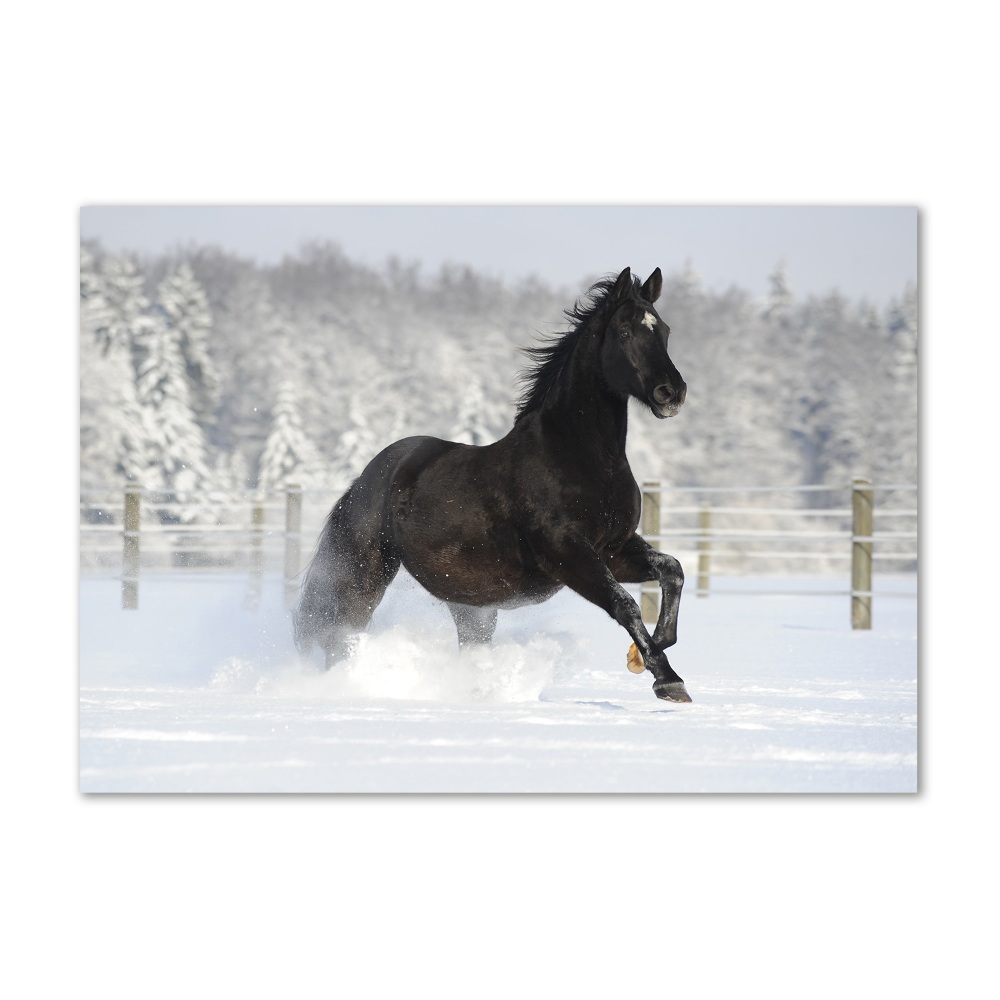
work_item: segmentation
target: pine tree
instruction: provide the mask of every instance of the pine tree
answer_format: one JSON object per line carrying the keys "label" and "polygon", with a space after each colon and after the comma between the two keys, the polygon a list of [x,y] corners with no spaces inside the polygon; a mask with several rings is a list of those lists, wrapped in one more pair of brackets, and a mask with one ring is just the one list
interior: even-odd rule
{"label": "pine tree", "polygon": [[124,256],[109,256],[104,259],[101,270],[103,297],[108,308],[108,322],[97,330],[104,352],[122,348],[130,350],[134,347],[136,330],[142,316],[149,307],[149,302],[143,291],[144,279],[134,261]]}
{"label": "pine tree", "polygon": [[[146,454],[160,428],[140,411],[135,383],[141,371],[144,404],[149,405],[153,369],[172,366],[169,349],[150,344],[148,325],[159,321],[179,333],[176,368],[188,379],[187,402],[213,449],[205,458],[212,486],[236,483],[245,491],[245,478],[224,455],[239,453],[249,458],[251,484],[277,418],[279,381],[291,381],[302,425],[321,452],[330,456],[339,485],[344,486],[389,442],[416,432],[474,442],[499,437],[510,428],[520,348],[530,344],[533,331],[562,332],[566,294],[536,283],[509,290],[456,270],[432,277],[391,269],[389,282],[335,254],[291,257],[277,267],[263,267],[219,251],[201,251],[189,261],[207,300],[182,290],[189,277],[176,261],[152,261],[162,311],[158,319],[144,294],[144,281],[133,261],[103,255],[93,244],[81,253],[81,481],[101,487],[158,467],[163,459]],[[690,387],[682,416],[665,427],[637,405],[631,408],[629,446],[636,476],[693,484],[833,481],[866,471],[899,483],[911,480],[916,462],[917,298],[912,286],[876,323],[854,303],[795,298],[782,262],[770,274],[770,292],[757,302],[739,289],[718,293],[705,289],[689,263],[680,275],[669,276],[657,310],[672,327],[671,354]],[[214,427],[208,425],[204,389],[217,392]],[[193,334],[184,333],[186,317],[210,315],[210,327],[196,321]],[[180,389],[173,397],[178,424],[187,426]],[[210,348],[207,363],[198,353],[199,339]],[[220,384],[211,390],[213,368]],[[165,482],[157,473],[148,486]]]}
{"label": "pine tree", "polygon": [[105,284],[99,272],[93,255],[86,246],[81,246],[80,259],[80,312],[81,334],[100,343],[108,337],[107,331],[111,324],[111,309],[105,294]]}
{"label": "pine tree", "polygon": [[250,488],[249,465],[245,456],[240,449],[220,451],[217,455],[212,477],[214,489],[224,496],[228,496],[235,500],[243,498]]}
{"label": "pine tree", "polygon": [[279,489],[294,483],[304,487],[319,484],[322,474],[322,461],[318,451],[303,429],[297,398],[293,383],[289,380],[283,380],[280,385],[272,415],[272,425],[259,464],[258,486],[262,489]]}
{"label": "pine tree", "polygon": [[208,345],[212,334],[212,318],[207,298],[188,264],[183,263],[158,285],[158,301],[164,312],[167,323],[174,329],[177,343],[183,359],[190,392],[191,406],[203,426],[211,426],[219,400],[220,380]]}
{"label": "pine tree", "polygon": [[338,489],[346,488],[363,470],[367,464],[389,441],[383,440],[372,427],[371,422],[364,410],[362,392],[356,392],[351,395],[349,402],[349,425],[340,435],[330,463],[330,473],[334,487]]}
{"label": "pine tree", "polygon": [[703,293],[703,283],[700,274],[694,269],[691,259],[687,258],[683,269],[680,273],[672,275],[669,282],[672,293],[677,296],[698,297]]}
{"label": "pine tree", "polygon": [[762,311],[762,318],[778,325],[787,326],[790,322],[794,299],[788,279],[786,264],[782,259],[775,267],[769,277],[769,292]]}
{"label": "pine tree", "polygon": [[143,418],[136,393],[132,346],[134,330],[145,300],[141,297],[141,278],[131,262],[110,258],[98,272],[92,255],[84,248],[81,253],[80,434],[81,486],[106,487],[122,479],[139,482],[148,462]]}
{"label": "pine tree", "polygon": [[908,395],[916,390],[918,363],[918,304],[916,286],[909,282],[904,291],[901,302],[894,302],[890,308],[887,324],[890,337],[892,360],[890,374],[898,391]]}
{"label": "pine tree", "polygon": [[851,313],[847,303],[839,293],[835,292],[812,304],[808,314],[807,337],[803,383],[807,391],[800,397],[802,409],[798,423],[805,462],[806,482],[822,483],[847,482],[855,475],[869,472],[865,449],[866,433],[871,424],[866,418],[865,371],[870,368],[871,353],[867,349],[863,321]]}
{"label": "pine tree", "polygon": [[479,446],[489,444],[497,440],[490,428],[486,419],[487,403],[482,383],[479,378],[473,376],[466,383],[460,397],[456,417],[448,438],[456,442]]}
{"label": "pine tree", "polygon": [[275,360],[276,351],[284,354],[286,346],[295,343],[290,325],[283,313],[276,308],[267,285],[254,273],[242,275],[236,280],[221,307],[214,311],[216,333],[221,343],[216,356],[225,377],[218,415],[218,439],[228,448],[241,447],[247,455],[260,455],[269,431],[268,404],[274,397],[274,373],[281,370]]}
{"label": "pine tree", "polygon": [[892,428],[891,440],[886,441],[884,452],[894,457],[897,472],[895,477],[904,482],[916,481],[918,473],[918,402],[919,398],[918,341],[918,302],[916,285],[908,284],[899,303],[894,302],[888,312],[887,320],[889,361],[887,369],[892,391],[885,393],[889,407],[886,424]]}
{"label": "pine tree", "polygon": [[191,406],[189,386],[176,330],[158,313],[140,318],[136,339],[142,355],[137,374],[137,397],[142,407],[144,426],[148,442],[148,463],[144,475],[150,488],[173,492],[192,490],[207,484],[210,477],[207,458],[207,442]]}

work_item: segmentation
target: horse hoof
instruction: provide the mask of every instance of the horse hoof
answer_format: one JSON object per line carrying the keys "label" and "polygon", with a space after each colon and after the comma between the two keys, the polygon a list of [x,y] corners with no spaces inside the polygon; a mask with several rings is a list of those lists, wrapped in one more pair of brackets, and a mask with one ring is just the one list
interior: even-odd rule
{"label": "horse hoof", "polygon": [[630,646],[627,655],[627,666],[629,671],[636,674],[644,673],[645,667],[643,659],[635,643]]}
{"label": "horse hoof", "polygon": [[664,682],[658,681],[653,684],[653,691],[658,698],[664,700],[679,703],[690,703],[692,700],[687,692],[683,681],[669,682]]}

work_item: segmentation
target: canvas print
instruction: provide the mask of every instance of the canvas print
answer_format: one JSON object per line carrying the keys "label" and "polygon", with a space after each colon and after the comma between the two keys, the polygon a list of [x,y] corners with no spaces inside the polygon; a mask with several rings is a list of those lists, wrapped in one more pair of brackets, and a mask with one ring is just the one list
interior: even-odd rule
{"label": "canvas print", "polygon": [[918,209],[905,206],[93,206],[80,209],[80,787],[83,792],[306,793],[912,793],[918,790]]}

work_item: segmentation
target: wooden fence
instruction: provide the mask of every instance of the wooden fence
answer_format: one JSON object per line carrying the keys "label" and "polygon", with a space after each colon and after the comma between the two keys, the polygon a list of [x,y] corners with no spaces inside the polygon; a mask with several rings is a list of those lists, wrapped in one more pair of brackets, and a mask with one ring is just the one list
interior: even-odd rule
{"label": "wooden fence", "polygon": [[[748,576],[803,575],[803,568],[812,575],[835,576],[849,582],[845,591],[821,591],[850,597],[850,620],[854,629],[871,628],[874,566],[878,565],[888,573],[916,573],[918,559],[916,485],[876,485],[860,477],[843,486],[743,487],[670,487],[657,482],[643,483],[642,533],[651,544],[678,557],[699,598],[713,592],[712,579]],[[660,592],[654,583],[642,587],[641,602],[644,622],[655,622]],[[794,591],[756,589],[754,593],[776,594]],[[794,593],[807,593],[796,586]]]}
{"label": "wooden fence", "polygon": [[[860,478],[842,486],[692,488],[644,482],[641,533],[655,546],[678,556],[698,597],[721,591],[716,581],[751,576],[832,576],[845,580],[844,591],[818,590],[849,596],[852,628],[871,628],[873,573],[877,567],[895,573],[915,573],[917,566],[916,486],[876,486]],[[295,485],[279,492],[168,495],[129,486],[120,491],[89,491],[81,494],[80,564],[82,572],[120,576],[122,608],[137,609],[143,572],[238,572],[247,576],[247,604],[256,605],[264,572],[282,572],[287,603],[294,601],[300,572],[311,553],[335,494],[327,490],[303,490]],[[644,584],[640,597],[644,621],[655,622],[659,599],[658,587]],[[755,593],[779,593],[788,591],[755,589]]]}
{"label": "wooden fence", "polygon": [[[263,573],[280,569],[284,576],[286,600],[291,604],[297,592],[298,576],[303,565],[303,536],[310,547],[314,544],[332,500],[329,491],[304,491],[296,485],[280,492],[163,494],[128,485],[122,493],[114,491],[85,491],[81,495],[80,562],[82,572],[121,574],[123,609],[138,608],[140,572],[209,572],[230,571],[246,574],[248,581],[248,604],[254,605],[259,597]],[[304,506],[309,515],[304,522]]]}

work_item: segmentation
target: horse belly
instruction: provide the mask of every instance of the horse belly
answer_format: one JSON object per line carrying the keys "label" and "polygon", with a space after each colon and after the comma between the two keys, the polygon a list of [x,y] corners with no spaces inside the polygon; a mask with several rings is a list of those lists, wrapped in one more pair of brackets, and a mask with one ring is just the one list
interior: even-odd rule
{"label": "horse belly", "polygon": [[542,572],[516,534],[508,528],[489,530],[475,515],[460,519],[449,511],[435,516],[420,517],[417,509],[396,520],[396,535],[403,564],[409,573],[435,597],[472,606],[508,608],[544,601],[559,589],[560,585]]}
{"label": "horse belly", "polygon": [[468,545],[442,538],[437,545],[403,545],[403,566],[429,592],[440,599],[480,607],[510,608],[543,601],[560,589],[560,585],[539,571],[532,572],[491,545],[482,543]]}

